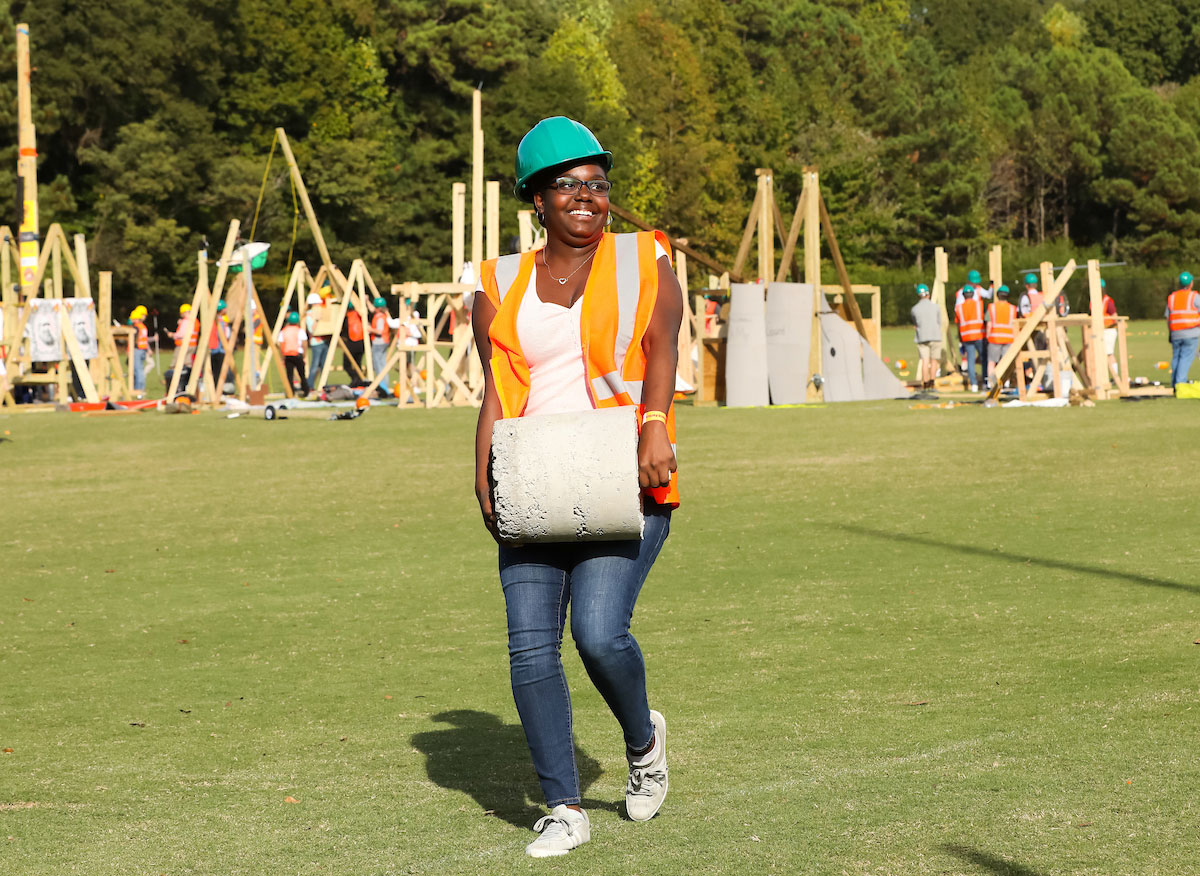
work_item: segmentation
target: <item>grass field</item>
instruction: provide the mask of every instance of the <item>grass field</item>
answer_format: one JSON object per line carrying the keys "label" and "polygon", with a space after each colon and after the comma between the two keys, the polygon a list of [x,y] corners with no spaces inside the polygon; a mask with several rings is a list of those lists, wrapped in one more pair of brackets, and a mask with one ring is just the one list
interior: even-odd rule
{"label": "grass field", "polygon": [[619,815],[625,772],[619,730],[565,645],[593,841],[564,859],[532,862],[521,854],[541,802],[508,688],[502,597],[471,489],[473,411],[378,412],[355,422],[228,420],[217,414],[86,419],[56,414],[0,415],[3,534],[0,539],[0,873],[7,874],[699,874],[1185,874],[1196,873],[1200,738],[1199,405],[1163,400],[1060,410],[911,410],[902,402],[784,410],[680,410],[683,509],[640,601],[634,631],[647,655],[652,702],[670,722],[671,792],[659,818],[635,825]]}

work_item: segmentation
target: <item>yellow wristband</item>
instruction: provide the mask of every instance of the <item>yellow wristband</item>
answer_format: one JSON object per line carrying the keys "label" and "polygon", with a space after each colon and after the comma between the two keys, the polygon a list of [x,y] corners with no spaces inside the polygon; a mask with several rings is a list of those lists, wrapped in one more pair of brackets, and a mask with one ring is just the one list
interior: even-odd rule
{"label": "yellow wristband", "polygon": [[652,421],[658,421],[665,424],[667,420],[667,416],[664,412],[650,410],[652,411],[645,411],[642,418],[642,424]]}

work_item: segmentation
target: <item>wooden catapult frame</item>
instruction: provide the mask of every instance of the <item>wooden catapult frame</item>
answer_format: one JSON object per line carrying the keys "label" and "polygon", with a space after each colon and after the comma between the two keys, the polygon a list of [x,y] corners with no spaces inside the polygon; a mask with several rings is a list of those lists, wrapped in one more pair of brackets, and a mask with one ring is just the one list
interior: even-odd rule
{"label": "wooden catapult frame", "polygon": [[[1024,365],[1029,364],[1035,372],[1029,386],[1039,387],[1048,370],[1052,380],[1052,395],[1059,399],[1068,396],[1062,376],[1069,371],[1092,398],[1101,399],[1130,394],[1125,328],[1126,318],[1118,317],[1117,327],[1118,333],[1117,358],[1119,375],[1114,383],[1110,377],[1103,336],[1104,320],[1098,259],[1087,261],[1090,313],[1065,317],[1057,316],[1056,304],[1077,266],[1072,258],[1056,277],[1052,263],[1042,262],[1040,268],[1044,302],[1027,318],[1020,321],[1016,338],[995,368],[995,382],[987,397],[995,400],[1010,373],[1016,368],[1019,391],[1023,400],[1030,395],[1024,379]],[[1067,326],[1080,326],[1083,336],[1083,345],[1078,353],[1071,347],[1066,330]],[[1039,349],[1033,339],[1039,331],[1045,337],[1046,349]]]}
{"label": "wooden catapult frame", "polygon": [[[112,272],[99,272],[98,302],[93,297],[84,235],[75,234],[73,250],[59,224],[50,225],[42,245],[36,267],[22,284],[25,299],[19,303],[13,292],[13,257],[20,255],[9,228],[0,226],[0,280],[3,284],[6,338],[2,339],[7,351],[7,380],[10,385],[52,385],[57,387],[57,401],[65,401],[71,390],[73,370],[86,401],[98,404],[103,398],[124,399],[130,395],[113,331],[111,305]],[[59,362],[45,363],[47,371],[32,371],[31,342],[23,336],[37,300],[61,301],[66,297],[90,299],[96,313],[98,357],[86,361],[70,322],[67,308],[59,306],[63,354]],[[73,285],[73,296],[65,296],[64,265]],[[6,391],[1,401],[7,407],[15,404],[11,391]]]}

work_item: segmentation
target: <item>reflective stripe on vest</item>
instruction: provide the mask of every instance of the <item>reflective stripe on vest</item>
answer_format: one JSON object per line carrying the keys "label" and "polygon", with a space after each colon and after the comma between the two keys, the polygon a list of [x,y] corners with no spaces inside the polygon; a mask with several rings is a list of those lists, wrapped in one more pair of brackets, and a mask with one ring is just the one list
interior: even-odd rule
{"label": "reflective stripe on vest", "polygon": [[1169,295],[1167,304],[1169,329],[1171,332],[1200,328],[1200,312],[1193,303],[1193,299],[1196,293],[1190,289],[1177,290]]}
{"label": "reflective stripe on vest", "polygon": [[300,336],[300,329],[298,325],[286,325],[280,335],[282,352],[284,356],[294,356],[301,355],[302,351]]}
{"label": "reflective stripe on vest", "polygon": [[956,321],[959,327],[960,339],[964,342],[979,341],[983,336],[983,310],[981,302],[975,298],[966,298],[955,308]]}
{"label": "reflective stripe on vest", "polygon": [[[661,231],[603,235],[596,250],[584,290],[580,320],[582,352],[585,362],[588,394],[595,407],[637,406],[640,419],[646,361],[642,343],[658,296],[658,271],[655,244],[657,240],[669,254],[669,243]],[[538,250],[482,262],[480,274],[482,289],[497,310],[488,334],[492,344],[490,366],[504,419],[523,415],[529,394],[530,371],[521,348],[516,323],[522,300],[530,286]],[[678,506],[677,474],[672,474],[669,486],[642,491],[659,504]],[[673,446],[676,441],[674,405],[667,410],[667,435]]]}
{"label": "reflective stripe on vest", "polygon": [[1016,308],[1010,303],[1006,301],[997,301],[988,306],[988,315],[987,340],[989,344],[999,345],[1012,343],[1015,339],[1015,322]]}

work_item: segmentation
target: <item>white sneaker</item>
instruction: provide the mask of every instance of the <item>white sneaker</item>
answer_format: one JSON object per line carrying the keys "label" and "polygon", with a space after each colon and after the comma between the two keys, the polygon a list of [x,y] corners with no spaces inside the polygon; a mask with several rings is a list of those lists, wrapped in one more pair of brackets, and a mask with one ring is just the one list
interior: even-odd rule
{"label": "white sneaker", "polygon": [[666,729],[664,715],[651,709],[650,715],[654,730],[654,741],[651,750],[645,755],[638,759],[629,758],[629,776],[626,792],[626,807],[628,816],[635,821],[648,821],[658,812],[665,798],[668,788],[668,772],[666,756]]}
{"label": "white sneaker", "polygon": [[539,837],[528,845],[525,850],[528,855],[537,858],[564,855],[586,842],[590,839],[590,822],[585,812],[574,810],[565,805],[555,806],[550,815],[544,816],[535,823],[534,830],[540,833]]}
{"label": "white sneaker", "polygon": [[979,388],[977,384],[972,383],[970,386],[970,391],[973,392],[978,392]]}

